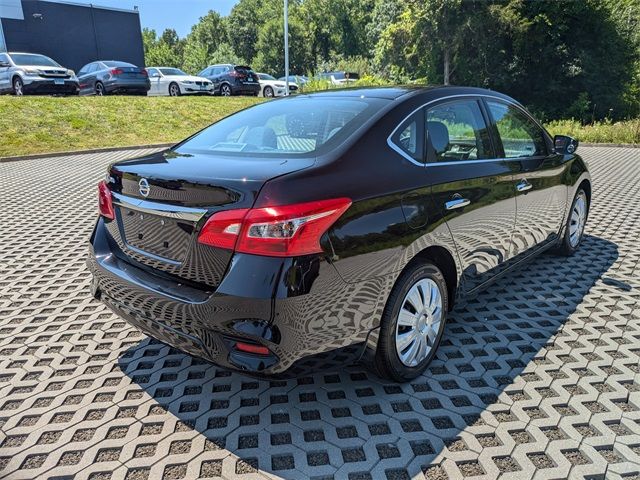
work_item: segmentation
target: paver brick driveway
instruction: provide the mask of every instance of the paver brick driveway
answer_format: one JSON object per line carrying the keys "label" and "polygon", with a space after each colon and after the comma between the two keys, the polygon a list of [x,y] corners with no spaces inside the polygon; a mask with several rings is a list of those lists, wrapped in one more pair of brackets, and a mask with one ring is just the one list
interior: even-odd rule
{"label": "paver brick driveway", "polygon": [[174,479],[204,477],[363,478],[420,478],[439,479],[482,476],[486,478],[638,478],[640,470],[640,149],[581,148],[592,170],[594,189],[593,205],[583,246],[571,260],[545,255],[503,279],[451,316],[439,354],[424,376],[405,386],[385,383],[358,367],[286,381],[260,381],[221,369],[148,339],[91,298],[85,260],[87,241],[96,216],[96,185],[109,161],[143,153],[138,151],[0,163],[0,478]]}

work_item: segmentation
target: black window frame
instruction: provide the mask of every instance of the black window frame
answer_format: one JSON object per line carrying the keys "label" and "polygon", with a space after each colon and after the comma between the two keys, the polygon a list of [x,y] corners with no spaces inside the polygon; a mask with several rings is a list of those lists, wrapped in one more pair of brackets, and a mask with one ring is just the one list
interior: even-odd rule
{"label": "black window frame", "polygon": [[[497,154],[499,154],[501,159],[506,160],[516,160],[539,159],[548,157],[553,151],[552,141],[550,136],[546,129],[521,106],[508,100],[496,97],[482,97],[482,104],[491,123],[490,133],[493,138],[494,147]],[[517,157],[507,157],[504,148],[501,136],[498,129],[497,123],[488,105],[489,102],[500,103],[514,109],[526,118],[536,127],[540,130],[545,144],[546,152],[536,155]]]}
{"label": "black window frame", "polygon": [[[498,146],[494,138],[492,122],[482,96],[472,95],[456,97],[447,97],[440,99],[422,107],[423,111],[423,117],[425,121],[424,127],[425,131],[424,139],[425,165],[440,165],[452,163],[475,163],[491,161],[500,159]],[[486,158],[458,160],[444,161],[437,161],[434,156],[434,150],[430,143],[429,135],[426,129],[426,118],[428,111],[436,107],[453,103],[467,102],[469,101],[475,101],[479,109],[487,131],[488,146],[491,150]]]}

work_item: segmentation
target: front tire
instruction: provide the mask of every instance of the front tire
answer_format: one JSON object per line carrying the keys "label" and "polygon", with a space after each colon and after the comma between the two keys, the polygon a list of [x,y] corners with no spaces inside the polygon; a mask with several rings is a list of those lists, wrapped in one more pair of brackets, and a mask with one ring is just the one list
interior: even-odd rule
{"label": "front tire", "polygon": [[588,197],[584,189],[579,188],[575,195],[567,221],[562,241],[557,250],[557,253],[564,256],[571,256],[577,251],[582,241],[584,232],[584,228],[588,217],[589,205]]}
{"label": "front tire", "polygon": [[435,265],[427,262],[413,265],[403,272],[397,281],[389,297],[382,317],[380,333],[375,359],[375,366],[379,376],[400,382],[405,382],[413,379],[423,373],[436,354],[444,329],[448,307],[448,295],[446,282],[442,273]]}
{"label": "front tire", "polygon": [[171,83],[169,86],[169,95],[173,97],[176,97],[181,96],[181,91],[179,85],[176,83]]}
{"label": "front tire", "polygon": [[95,95],[98,96],[105,96],[106,94],[106,90],[104,86],[101,82],[97,82],[95,85]]}
{"label": "front tire", "polygon": [[223,84],[220,88],[220,92],[221,96],[227,96],[227,97],[232,95],[232,93],[230,85],[226,84]]}
{"label": "front tire", "polygon": [[23,96],[24,94],[24,84],[21,78],[19,77],[15,77],[12,83],[13,87],[13,91],[14,95],[19,96]]}

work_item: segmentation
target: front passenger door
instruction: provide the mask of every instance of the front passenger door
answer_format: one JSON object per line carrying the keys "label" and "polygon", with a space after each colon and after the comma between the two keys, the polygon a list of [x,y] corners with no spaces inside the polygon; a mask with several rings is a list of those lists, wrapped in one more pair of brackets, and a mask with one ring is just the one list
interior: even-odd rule
{"label": "front passenger door", "polygon": [[511,256],[516,257],[533,253],[538,249],[546,247],[557,240],[566,207],[568,190],[563,180],[568,165],[563,156],[554,153],[551,144],[551,140],[540,126],[520,107],[497,99],[486,99],[488,110],[500,138],[499,153],[513,166],[517,213],[516,226],[514,231]]}
{"label": "front passenger door", "polygon": [[450,101],[446,100],[428,108],[426,115],[427,141],[427,175],[431,181],[433,198],[452,234],[463,270],[460,288],[465,293],[472,292],[505,268],[510,254],[511,240],[516,218],[513,173],[508,162],[498,158],[488,127],[489,122],[481,101],[476,97]]}

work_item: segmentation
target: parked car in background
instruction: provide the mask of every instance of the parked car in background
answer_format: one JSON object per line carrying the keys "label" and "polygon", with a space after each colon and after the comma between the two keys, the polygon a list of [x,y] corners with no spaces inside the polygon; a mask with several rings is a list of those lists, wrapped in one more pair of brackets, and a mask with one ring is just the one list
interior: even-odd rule
{"label": "parked car in background", "polygon": [[360,78],[359,74],[350,72],[338,71],[334,72],[326,72],[318,74],[318,78],[330,81],[334,85],[346,85],[352,83],[356,81]]}
{"label": "parked car in background", "polygon": [[[272,76],[268,74],[262,73],[257,73],[257,74],[261,88],[261,95],[268,98],[272,97],[276,97],[285,96],[286,90],[286,83],[282,81],[277,80]],[[291,89],[292,84],[290,84],[290,91],[295,91]],[[297,92],[297,85],[295,89]]]}
{"label": "parked car in background", "polygon": [[18,96],[29,94],[60,94],[77,95],[79,91],[79,82],[74,71],[62,66],[47,56],[37,54],[14,52],[0,53],[0,93],[12,93]]}
{"label": "parked car in background", "polygon": [[206,78],[212,82],[214,86],[214,94],[223,96],[240,95],[251,95],[256,96],[260,93],[261,89],[257,74],[248,66],[244,66],[229,64],[219,64],[210,66],[199,73],[198,76]]}
{"label": "parked car in background", "polygon": [[122,94],[147,95],[151,85],[146,70],[126,62],[116,61],[95,61],[84,66],[78,73],[78,77],[80,85],[80,94],[87,95],[96,95],[101,96],[109,94]]}
{"label": "parked car in background", "polygon": [[[309,80],[310,79],[306,76],[298,75],[289,75],[288,80],[289,78],[290,85],[293,84],[297,85],[299,88],[303,88]],[[279,78],[280,81],[286,81],[287,77],[284,76]]]}
{"label": "parked car in background", "polygon": [[[491,90],[462,87],[408,88],[388,87],[326,91],[260,103],[221,120],[170,149],[111,164],[98,189],[100,214],[92,235],[88,264],[93,274],[92,293],[132,325],[162,342],[227,367],[252,374],[306,373],[321,362],[362,360],[388,379],[407,382],[421,374],[436,354],[448,314],[458,300],[471,297],[501,276],[550,248],[568,256],[580,249],[593,191],[587,166],[576,152],[578,142],[566,136],[551,136],[515,99]],[[508,288],[495,293],[510,301]],[[573,285],[556,285],[556,289],[570,289]]]}
{"label": "parked car in background", "polygon": [[213,91],[213,83],[204,77],[191,76],[179,69],[168,67],[147,67],[147,71],[151,85],[148,95],[159,96],[174,96],[200,94],[212,95]]}

